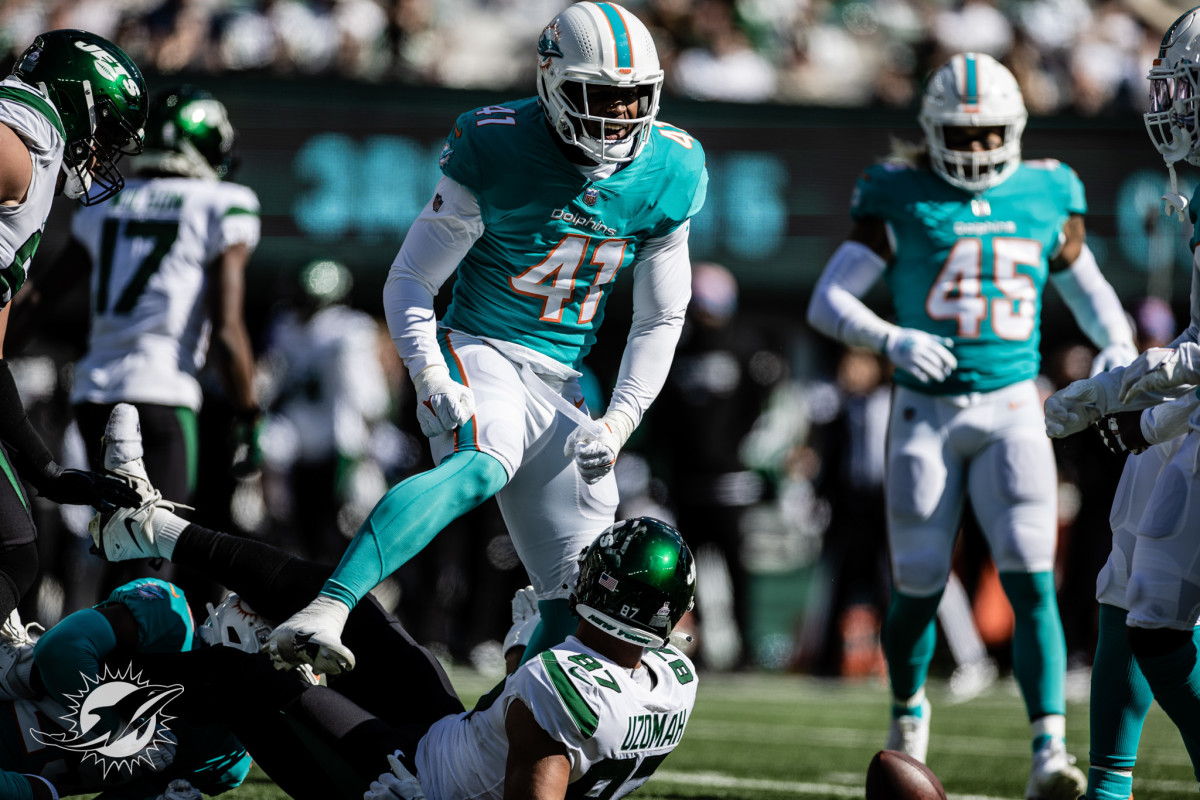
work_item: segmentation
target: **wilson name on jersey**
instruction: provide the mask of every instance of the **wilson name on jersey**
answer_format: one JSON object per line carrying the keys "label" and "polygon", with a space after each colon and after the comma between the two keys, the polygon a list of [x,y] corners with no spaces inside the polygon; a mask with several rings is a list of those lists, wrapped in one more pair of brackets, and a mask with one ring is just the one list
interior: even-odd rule
{"label": "wilson name on jersey", "polygon": [[227,248],[244,243],[252,252],[260,237],[259,202],[253,190],[238,184],[175,177],[130,179],[123,191],[107,203],[81,208],[72,219],[72,235],[86,248],[92,264],[91,287],[92,321],[87,352],[77,365],[73,402],[140,402],[200,408],[201,390],[194,376],[204,364],[211,327],[204,295],[210,266]]}
{"label": "wilson name on jersey", "polygon": [[647,239],[669,233],[700,210],[706,197],[707,177],[702,146],[685,131],[657,122],[642,153],[633,162],[603,180],[590,180],[560,151],[535,97],[505,105],[479,108],[460,116],[448,137],[439,163],[447,176],[475,192],[486,229],[460,265],[445,323],[457,331],[521,344],[577,369],[595,340],[608,295],[621,273],[637,259],[639,249]]}
{"label": "wilson name on jersey", "polygon": [[1049,259],[1059,246],[1061,231],[1070,215],[1087,213],[1083,184],[1070,167],[1055,160],[1022,162],[1006,181],[974,196],[946,183],[929,170],[890,164],[869,167],[856,184],[851,210],[852,219],[879,218],[889,227],[895,254],[884,275],[892,294],[897,324],[953,339],[957,368],[943,384],[923,384],[903,370],[896,371],[896,382],[923,393],[948,394],[995,390],[1036,376],[1039,370],[1040,315]]}
{"label": "wilson name on jersey", "polygon": [[642,785],[681,740],[695,702],[697,682],[693,665],[687,657],[669,647],[645,651],[637,676],[573,638],[531,660],[484,697],[472,711],[437,721],[419,745],[416,761],[421,781],[429,798],[502,798],[508,745],[504,720],[511,702],[519,699],[531,712],[540,727],[566,747],[571,769],[567,798],[599,797],[620,799]]}

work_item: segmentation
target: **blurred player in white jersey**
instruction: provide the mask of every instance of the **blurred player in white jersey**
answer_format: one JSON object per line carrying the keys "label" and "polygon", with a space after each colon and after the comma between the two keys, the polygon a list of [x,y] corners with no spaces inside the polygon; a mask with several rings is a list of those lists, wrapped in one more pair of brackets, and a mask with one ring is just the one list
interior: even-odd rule
{"label": "blurred player in white jersey", "polygon": [[[59,503],[97,505],[107,499],[135,503],[125,489],[86,471],[62,469],[28,418],[3,350],[13,299],[28,275],[54,198],[58,193],[90,205],[112,196],[124,185],[116,164],[122,155],[141,151],[147,105],[145,83],[138,68],[121,49],[100,36],[81,30],[56,30],[39,35],[18,58],[10,75],[0,82],[0,442],[0,465],[9,478],[0,482],[0,620],[7,620],[38,575],[36,532],[26,493],[12,467],[44,497]],[[4,627],[6,637],[24,638],[16,618]]]}
{"label": "blurred player in white jersey", "polygon": [[[1120,303],[1085,242],[1083,184],[1070,167],[1058,161],[1022,161],[1020,140],[1028,114],[1013,74],[986,54],[965,53],[954,56],[929,79],[919,118],[925,134],[924,146],[867,169],[856,187],[852,202],[853,229],[826,267],[809,306],[809,323],[827,335],[886,354],[897,367],[888,442],[886,501],[894,589],[883,635],[893,699],[887,747],[926,759],[931,710],[923,688],[935,645],[937,607],[946,585],[965,498],[968,494],[1016,617],[1012,660],[1031,725],[1032,765],[1025,793],[1028,800],[1074,800],[1084,791],[1084,777],[1065,748],[1065,643],[1057,605],[1053,570],[1057,527],[1056,469],[1037,390],[1042,292],[1047,281],[1053,282],[1082,329],[1100,350],[1093,371],[1131,360],[1137,351]],[[891,290],[899,324],[883,321],[859,299],[882,277]]]}
{"label": "blurred player in white jersey", "polygon": [[[527,656],[558,642],[575,627],[566,599],[577,552],[613,521],[618,499],[613,463],[666,379],[690,294],[689,223],[705,201],[707,178],[703,148],[690,134],[656,119],[663,75],[650,31],[632,13],[613,2],[578,2],[554,18],[537,41],[537,96],[476,109],[458,116],[439,158],[443,174],[432,199],[408,232],[384,287],[384,306],[391,334],[417,391],[417,416],[438,465],[391,488],[356,533],[334,574],[313,603],[274,630],[271,646],[282,664],[311,663],[324,674],[353,667],[353,654],[338,641],[347,614],[371,589],[428,544],[449,523],[494,495],[539,599],[541,622],[529,644]],[[596,338],[618,278],[632,282],[633,319],[608,409],[593,421],[580,388],[580,369]],[[435,319],[434,296],[453,275],[453,298],[442,320]]]}
{"label": "blurred player in white jersey", "polygon": [[[566,797],[623,797],[644,783],[681,740],[693,710],[698,682],[692,663],[669,643],[674,627],[694,602],[696,570],[691,552],[675,528],[652,518],[633,518],[607,527],[577,558],[578,576],[569,589],[571,610],[577,617],[575,634],[520,666],[467,711],[438,663],[370,595],[349,614],[344,636],[359,658],[354,671],[327,677],[328,686],[314,686],[275,669],[266,655],[227,648],[137,658],[145,679],[167,678],[186,687],[176,713],[199,722],[206,716],[229,724],[262,769],[292,797],[459,800],[562,800]],[[97,515],[91,526],[98,550],[111,560],[149,552],[203,572],[234,590],[268,620],[292,613],[320,586],[331,570],[260,542],[209,530],[178,518],[147,481],[133,450],[127,448],[127,461],[105,460],[142,489],[147,501],[140,509]],[[122,431],[115,416],[108,440],[128,447],[137,431],[127,423]]]}
{"label": "blurred player in white jersey", "polygon": [[1150,348],[1129,365],[1071,384],[1046,400],[1047,433],[1056,437],[1070,436],[1101,417],[1109,441],[1132,452],[1151,449],[1128,460],[1112,510],[1114,548],[1096,586],[1102,617],[1111,619],[1098,646],[1092,682],[1094,716],[1097,695],[1125,699],[1093,727],[1093,757],[1087,797],[1108,800],[1130,796],[1137,743],[1151,693],[1179,728],[1198,776],[1200,772],[1200,662],[1195,625],[1200,614],[1200,410],[1194,388],[1200,381],[1200,221],[1196,211],[1200,192],[1189,201],[1178,193],[1174,164],[1183,161],[1200,166],[1200,7],[1181,15],[1165,34],[1150,73],[1150,110],[1143,116],[1153,145],[1164,157],[1172,183],[1165,198],[1167,214],[1191,215],[1193,260],[1190,326],[1166,347]]}

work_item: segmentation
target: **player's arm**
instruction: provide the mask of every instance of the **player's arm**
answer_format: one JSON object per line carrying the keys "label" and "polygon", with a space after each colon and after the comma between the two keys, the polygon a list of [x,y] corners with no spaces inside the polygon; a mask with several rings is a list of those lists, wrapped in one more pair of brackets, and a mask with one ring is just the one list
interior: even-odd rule
{"label": "player's arm", "polygon": [[391,336],[417,391],[418,399],[418,418],[423,432],[431,437],[458,427],[474,414],[473,395],[468,388],[452,380],[436,339],[436,321],[434,299],[441,286],[451,277],[464,257],[485,230],[476,196],[468,188],[447,177],[441,177],[434,196],[411,226],[389,272],[383,292],[384,311]]}
{"label": "player's arm", "polygon": [[595,484],[612,470],[618,454],[664,385],[680,335],[691,294],[691,268],[688,241],[690,222],[685,221],[669,233],[649,239],[640,247],[634,266],[632,324],[622,356],[617,380],[606,412],[597,422],[599,428],[578,427],[566,440],[564,454],[573,457],[582,477],[589,484]]}
{"label": "player's arm", "polygon": [[60,702],[65,702],[65,695],[78,693],[85,686],[82,675],[94,678],[100,675],[105,660],[109,658],[132,657],[137,645],[139,626],[133,614],[124,604],[115,603],[98,608],[89,608],[74,612],[44,633],[35,645],[34,662],[37,675],[32,681],[36,689],[39,685]]}
{"label": "player's arm", "polygon": [[1064,226],[1060,250],[1049,260],[1050,278],[1080,327],[1100,352],[1094,360],[1091,371],[1093,375],[1103,371],[1127,364],[1138,356],[1132,330],[1120,301],[1112,287],[1101,273],[1093,253],[1086,243],[1085,225],[1082,215],[1072,214]]}
{"label": "player's arm", "polygon": [[250,247],[243,241],[226,248],[209,267],[206,294],[206,303],[213,329],[209,353],[232,403],[241,416],[256,416],[259,410],[258,398],[254,382],[254,358],[249,334],[245,322],[244,304],[245,292],[245,274],[250,255]]}
{"label": "player's arm", "polygon": [[565,745],[554,739],[539,726],[532,712],[520,699],[514,699],[506,710],[505,727],[509,746],[506,767],[504,799],[509,800],[562,800],[565,796],[570,778],[571,767]]}
{"label": "player's arm", "polygon": [[17,205],[25,200],[33,174],[33,164],[27,147],[24,142],[13,129],[0,122],[0,205]]}
{"label": "player's arm", "polygon": [[944,381],[958,364],[950,349],[952,341],[910,328],[903,328],[882,319],[863,303],[862,299],[883,274],[893,253],[885,222],[876,216],[856,219],[849,235],[828,261],[814,289],[807,312],[807,320],[814,329],[848,345],[863,347],[886,355],[892,362],[924,383]]}

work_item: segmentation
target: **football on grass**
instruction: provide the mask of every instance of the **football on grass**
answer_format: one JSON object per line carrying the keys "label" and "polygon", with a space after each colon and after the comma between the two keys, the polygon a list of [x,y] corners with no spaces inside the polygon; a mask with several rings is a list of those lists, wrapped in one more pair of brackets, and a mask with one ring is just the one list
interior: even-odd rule
{"label": "football on grass", "polygon": [[867,770],[865,800],[946,800],[945,790],[937,777],[930,768],[916,759],[899,751],[880,750],[872,759]]}

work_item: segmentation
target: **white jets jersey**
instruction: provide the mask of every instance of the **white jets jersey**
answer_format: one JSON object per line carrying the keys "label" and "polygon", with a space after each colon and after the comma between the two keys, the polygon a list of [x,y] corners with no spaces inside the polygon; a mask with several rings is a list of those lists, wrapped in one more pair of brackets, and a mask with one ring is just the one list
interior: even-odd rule
{"label": "white jets jersey", "polygon": [[46,97],[18,79],[10,77],[0,81],[0,121],[20,137],[28,149],[32,162],[32,176],[25,201],[17,205],[0,206],[0,307],[5,306],[23,283],[38,245],[54,198],[64,150],[64,133],[60,116]]}
{"label": "white jets jersey", "polygon": [[562,644],[521,666],[471,711],[438,720],[421,740],[415,758],[420,781],[428,800],[478,800],[503,797],[508,745],[504,720],[511,701],[520,699],[548,735],[565,745],[571,768],[569,797],[601,796],[620,799],[643,784],[681,739],[694,706],[697,682],[690,659],[669,647],[646,651],[642,661],[647,672],[636,677],[571,636]]}
{"label": "white jets jersey", "polygon": [[211,325],[205,299],[208,267],[229,247],[244,243],[253,251],[260,238],[259,201],[252,189],[237,184],[189,178],[170,177],[129,179],[123,191],[106,203],[80,209],[72,220],[72,234],[86,249],[91,259],[91,323],[87,353],[77,364],[71,401],[99,403],[140,402],[199,409],[202,391],[195,376],[205,363]]}

